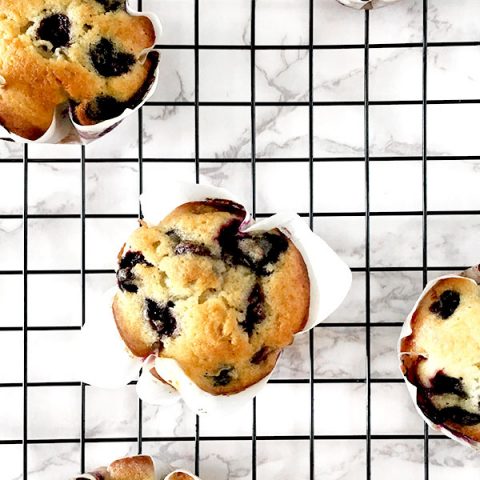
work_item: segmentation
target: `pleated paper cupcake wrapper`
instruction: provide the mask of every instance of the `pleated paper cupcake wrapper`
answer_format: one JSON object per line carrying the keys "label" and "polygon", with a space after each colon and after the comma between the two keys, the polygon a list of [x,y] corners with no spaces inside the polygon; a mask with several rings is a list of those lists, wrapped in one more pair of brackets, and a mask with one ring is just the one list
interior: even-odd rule
{"label": "pleated paper cupcake wrapper", "polygon": [[346,6],[351,7],[357,9],[361,9],[366,10],[383,7],[400,1],[401,0],[369,0],[365,1],[359,0],[336,0]]}
{"label": "pleated paper cupcake wrapper", "polygon": [[[190,472],[182,469],[177,469],[153,456],[150,456],[154,464],[155,474],[155,480],[171,480],[175,478],[175,474],[181,474],[188,475],[191,480],[202,480]],[[108,473],[107,467],[99,467],[93,471],[75,476],[70,480],[103,480],[107,478]]]}
{"label": "pleated paper cupcake wrapper", "polygon": [[[412,334],[413,330],[411,324],[412,318],[420,303],[432,288],[441,280],[452,278],[467,278],[477,285],[480,285],[480,266],[474,266],[458,274],[450,274],[439,277],[427,283],[422,293],[407,317],[402,328],[398,345],[399,358],[401,364],[401,357],[403,353],[409,353],[401,351],[401,344],[402,340]],[[408,380],[402,370],[403,377],[412,400],[418,413],[428,426],[455,441],[463,445],[476,449],[480,449],[480,442],[476,442],[465,438],[452,432],[443,426],[436,424],[426,417],[418,405],[417,400],[417,387]]]}
{"label": "pleated paper cupcake wrapper", "polygon": [[[302,255],[308,270],[311,291],[309,317],[303,330],[297,335],[308,331],[324,320],[340,306],[351,286],[352,274],[348,267],[322,239],[311,231],[304,220],[294,213],[284,212],[258,222],[253,221],[248,211],[241,228],[246,232],[263,231],[277,228],[290,238]],[[267,383],[271,373],[260,381],[238,393],[229,395],[212,395],[200,389],[184,372],[176,360],[152,356],[144,360],[142,372],[137,384],[137,394],[148,403],[162,405],[173,403],[181,397],[193,412],[227,414],[243,406],[256,396]],[[86,382],[99,387],[114,388],[124,385],[134,378],[142,365],[142,360],[129,354],[117,330],[112,312],[112,301],[116,288],[105,293],[103,304],[98,306],[96,318],[88,318],[82,333],[83,349],[89,352],[89,356],[81,356],[83,364],[81,378]],[[147,192],[140,197],[145,222],[150,225],[156,225],[168,214],[178,206],[188,202],[205,200],[210,198],[231,200],[243,204],[241,200],[225,189],[180,182],[173,182],[157,185],[156,191]],[[163,381],[159,380],[151,371],[156,371]]]}
{"label": "pleated paper cupcake wrapper", "polygon": [[[144,96],[140,103],[133,108],[127,108],[121,115],[90,126],[81,125],[76,122],[68,102],[57,106],[55,110],[51,125],[48,129],[41,137],[36,140],[30,140],[10,132],[0,124],[0,140],[6,140],[21,143],[36,144],[34,143],[61,144],[87,144],[103,136],[111,131],[116,127],[127,117],[142,107],[154,93],[158,83],[158,71],[159,65],[157,65],[151,77],[146,80],[149,84]],[[140,12],[132,7],[132,0],[127,0],[126,7],[128,14],[132,16],[143,16],[149,18],[153,25],[155,32],[155,40],[153,45],[141,52],[140,58],[146,60],[148,54],[154,50],[154,45],[157,44],[162,32],[162,27],[158,18],[155,14],[147,12]],[[0,88],[6,84],[6,80],[0,75]]]}

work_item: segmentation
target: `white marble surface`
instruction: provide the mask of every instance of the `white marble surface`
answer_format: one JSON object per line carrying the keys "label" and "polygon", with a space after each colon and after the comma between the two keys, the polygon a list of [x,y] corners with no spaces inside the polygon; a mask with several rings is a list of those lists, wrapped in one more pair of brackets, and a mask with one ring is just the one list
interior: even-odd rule
{"label": "white marble surface", "polygon": [[[371,272],[371,378],[388,381],[371,384],[371,479],[423,479],[423,425],[412,406],[397,369],[395,350],[401,322],[422,288],[422,271],[388,271],[392,267],[420,267],[422,263],[422,161],[422,110],[419,104],[370,106],[370,205],[372,212],[391,212],[371,217],[370,260]],[[314,335],[315,377],[322,380],[341,379],[347,382],[315,384],[315,435],[346,438],[315,440],[315,478],[329,480],[361,480],[366,478],[366,384],[365,273],[357,271],[346,303]],[[364,112],[362,104],[345,106],[321,105],[314,108],[314,189],[314,210],[322,215],[315,218],[314,227],[354,269],[365,267],[365,227]],[[49,382],[76,381],[66,359],[79,331],[29,331],[28,381],[48,384],[29,388],[28,407],[28,457],[29,480],[65,479],[78,471],[80,458],[80,386],[48,386]],[[288,105],[256,107],[256,204],[258,213],[270,213],[285,207],[308,213],[309,107]],[[428,110],[428,154],[449,159],[428,161],[428,206],[431,211],[480,210],[480,160],[454,157],[479,155],[477,120],[480,104],[429,105]],[[261,102],[308,102],[308,50],[293,48],[308,45],[308,0],[257,0],[256,41],[258,45],[287,45],[289,50],[267,49],[256,51],[256,99]],[[374,44],[417,43],[412,47],[371,48],[370,53],[370,99],[376,101],[418,101],[422,98],[421,0],[402,0],[396,5],[370,13],[370,41]],[[257,399],[257,434],[261,436],[300,436],[303,440],[257,440],[257,479],[309,479],[310,391],[307,383],[285,385],[273,383]],[[249,106],[200,106],[199,115],[200,181],[233,189],[251,206],[251,122]],[[86,148],[86,210],[88,214],[135,214],[138,210],[138,118],[135,114],[111,134]],[[195,180],[195,109],[188,105],[145,106],[143,119],[144,189],[155,188],[158,178]],[[137,450],[138,406],[133,385],[115,392],[86,387],[86,438],[86,462],[89,468]],[[160,85],[153,99],[159,102],[193,102],[195,98],[194,51],[186,47],[194,42],[194,0],[143,0],[143,8],[157,10],[166,29],[161,43],[180,46],[163,51]],[[79,214],[81,208],[79,146],[30,146],[29,191],[29,214]],[[200,435],[217,438],[200,442],[200,473],[205,480],[250,480],[252,407],[248,407],[228,419],[205,418],[200,421]],[[194,468],[195,418],[182,404],[164,408],[143,405],[144,452],[158,454],[174,465]],[[28,322],[30,326],[79,326],[81,321],[81,277],[76,274],[32,275],[28,278]],[[248,102],[250,98],[250,51],[242,48],[230,51],[210,49],[199,52],[199,99],[203,102]],[[428,55],[428,99],[478,99],[479,47],[430,47]],[[79,218],[37,218],[29,221],[29,269],[80,269],[81,222]],[[363,102],[363,49],[331,49],[315,49],[313,61],[314,100],[320,102]],[[429,216],[427,264],[445,269],[478,262],[479,217],[474,214]],[[200,0],[199,38],[202,45],[250,45],[250,0]],[[431,42],[478,41],[479,0],[429,0],[428,37]],[[22,446],[14,442],[22,439],[22,387],[0,387],[0,459],[3,480],[22,479]],[[344,8],[332,0],[314,0],[314,44],[364,44],[364,13]],[[86,269],[110,269],[116,252],[135,223],[135,219],[86,219]],[[430,479],[435,480],[472,480],[478,478],[480,456],[441,437],[430,441]],[[0,215],[22,215],[23,174],[21,145],[3,143],[0,147],[0,162]],[[21,383],[23,376],[22,331],[0,331],[0,384]],[[23,320],[23,292],[21,275],[0,275],[0,327],[21,327]],[[0,270],[22,270],[22,219],[1,218],[0,223]],[[307,380],[309,376],[309,336],[300,336],[282,357],[273,379]],[[86,316],[94,315],[94,299],[114,281],[111,274],[86,274]],[[321,157],[343,157],[344,162],[321,161]],[[69,441],[53,445],[45,442],[56,437]],[[238,440],[222,441],[221,436],[236,436]]]}

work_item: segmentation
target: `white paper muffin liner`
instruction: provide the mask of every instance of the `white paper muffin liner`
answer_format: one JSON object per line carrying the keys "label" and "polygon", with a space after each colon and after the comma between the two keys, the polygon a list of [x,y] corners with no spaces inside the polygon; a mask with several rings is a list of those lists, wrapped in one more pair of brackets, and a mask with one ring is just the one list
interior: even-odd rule
{"label": "white paper muffin liner", "polygon": [[[20,136],[8,131],[4,126],[0,125],[0,140],[12,141],[21,143],[74,144],[87,144],[103,136],[114,129],[117,126],[128,116],[142,107],[154,93],[158,83],[158,70],[159,66],[157,65],[153,74],[153,78],[141,102],[134,109],[129,108],[125,109],[121,115],[98,123],[94,125],[88,126],[81,125],[75,122],[71,111],[68,102],[57,106],[55,110],[51,125],[48,129],[41,137],[36,140],[31,140]],[[154,13],[148,12],[140,12],[133,7],[133,0],[127,0],[126,5],[127,13],[132,16],[143,16],[149,18],[153,25],[155,33],[155,38],[154,43],[151,47],[146,49],[140,54],[139,58],[145,60],[149,52],[153,51],[154,47],[162,33],[162,27],[158,17]],[[5,79],[0,75],[0,89],[6,84]]]}
{"label": "white paper muffin liner", "polygon": [[[302,254],[307,267],[310,283],[310,302],[309,317],[303,330],[298,335],[311,329],[324,320],[338,308],[350,289],[352,278],[351,270],[324,241],[310,230],[304,220],[294,213],[284,212],[254,223],[248,211],[241,229],[247,232],[267,230],[277,228],[290,238]],[[213,395],[202,390],[187,376],[175,360],[153,356],[144,360],[142,373],[137,384],[137,395],[148,403],[164,405],[177,401],[181,397],[192,411],[199,413],[227,414],[247,403],[257,395],[267,383],[271,373],[255,384],[238,393],[229,395]],[[140,369],[143,360],[131,355],[121,339],[115,324],[112,312],[114,289],[105,293],[103,303],[97,307],[98,315],[94,318],[88,318],[81,334],[83,348],[90,352],[88,360],[82,357],[80,373],[81,379],[92,385],[107,388],[119,388],[135,378],[134,371]],[[226,199],[242,204],[232,193],[224,189],[181,182],[173,182],[157,185],[156,191],[147,192],[140,197],[145,223],[155,225],[178,206],[188,202],[205,200],[209,198]],[[169,386],[151,374],[152,367]]]}
{"label": "white paper muffin liner", "polygon": [[480,449],[480,443],[466,438],[452,432],[443,426],[436,424],[426,417],[418,405],[417,400],[417,387],[408,380],[401,367],[401,356],[411,352],[401,352],[401,344],[402,340],[412,334],[413,330],[411,324],[412,318],[420,303],[430,290],[441,280],[452,278],[467,278],[477,285],[480,284],[480,266],[474,266],[467,270],[458,274],[450,274],[439,277],[427,283],[423,291],[407,317],[402,327],[398,344],[398,351],[400,363],[400,368],[410,396],[418,413],[428,426],[455,441],[463,445],[476,449]]}
{"label": "white paper muffin liner", "polygon": [[[202,480],[187,470],[181,469],[176,469],[172,466],[160,460],[154,456],[149,456],[152,460],[154,464],[155,474],[155,480],[170,480],[174,474],[179,473],[186,474],[190,476],[192,480]],[[107,471],[107,467],[99,467],[91,472],[78,475],[72,478],[71,480],[102,480],[106,477]]]}
{"label": "white paper muffin liner", "polygon": [[346,6],[358,9],[368,10],[385,6],[398,2],[400,0],[368,0],[364,1],[360,0],[336,0]]}

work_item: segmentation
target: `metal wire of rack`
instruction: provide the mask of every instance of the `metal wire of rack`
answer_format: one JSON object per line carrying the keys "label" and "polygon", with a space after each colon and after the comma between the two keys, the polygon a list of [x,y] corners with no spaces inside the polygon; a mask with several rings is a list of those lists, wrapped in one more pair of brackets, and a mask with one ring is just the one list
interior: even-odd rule
{"label": "metal wire of rack", "polygon": [[[480,211],[429,211],[427,201],[427,167],[429,161],[478,158],[471,156],[443,156],[427,155],[427,113],[429,104],[479,103],[480,100],[427,100],[427,67],[428,49],[449,46],[480,46],[480,41],[446,42],[428,42],[428,0],[423,0],[422,23],[422,42],[402,43],[370,43],[370,12],[364,11],[364,44],[323,45],[314,43],[314,0],[309,0],[309,24],[308,45],[256,45],[256,0],[251,0],[251,44],[235,46],[227,45],[199,45],[199,0],[194,1],[194,45],[157,45],[158,49],[194,50],[194,101],[160,102],[148,102],[146,106],[189,106],[194,108],[195,156],[195,181],[200,182],[200,167],[202,162],[219,162],[214,158],[200,158],[199,111],[201,106],[241,106],[250,108],[251,138],[251,159],[230,159],[231,162],[249,162],[251,166],[251,177],[253,214],[260,218],[269,216],[271,212],[257,212],[256,203],[257,180],[256,175],[257,163],[271,161],[264,158],[256,158],[256,108],[260,106],[303,106],[309,109],[308,137],[309,158],[276,158],[275,162],[307,162],[309,170],[309,211],[300,213],[313,228],[314,218],[333,216],[360,216],[365,218],[365,266],[351,269],[365,274],[366,303],[365,336],[366,373],[364,378],[343,379],[339,378],[317,379],[314,373],[314,333],[309,333],[309,357],[310,375],[308,379],[272,379],[270,383],[297,384],[309,384],[310,427],[308,435],[257,435],[257,407],[255,399],[252,405],[253,419],[251,436],[205,436],[201,434],[201,420],[196,418],[194,437],[148,437],[143,434],[142,401],[138,403],[138,437],[86,438],[86,385],[79,382],[29,382],[28,347],[28,333],[34,331],[56,331],[79,330],[81,326],[29,326],[27,302],[29,293],[28,276],[46,274],[69,274],[81,276],[81,325],[85,322],[86,275],[112,274],[110,269],[86,269],[86,221],[92,218],[105,218],[112,219],[141,217],[141,212],[128,214],[86,214],[86,163],[91,162],[112,162],[118,160],[109,158],[86,158],[85,147],[79,147],[79,157],[51,160],[57,162],[81,164],[81,214],[30,214],[28,210],[29,194],[29,165],[43,160],[29,159],[29,146],[23,147],[23,159],[13,160],[0,159],[0,162],[23,162],[23,213],[19,215],[0,215],[0,219],[23,219],[23,268],[19,270],[1,270],[0,275],[17,275],[23,277],[24,314],[22,327],[0,326],[0,333],[17,331],[23,333],[23,382],[1,383],[0,388],[23,388],[23,437],[15,440],[0,440],[0,445],[23,445],[23,480],[29,479],[28,446],[32,444],[76,443],[80,445],[79,469],[85,470],[85,446],[90,442],[137,442],[138,452],[142,452],[144,442],[171,441],[183,441],[194,442],[195,473],[200,475],[200,458],[202,441],[251,440],[251,479],[257,479],[257,440],[307,441],[309,446],[309,479],[320,478],[315,472],[315,442],[321,440],[356,440],[365,442],[366,479],[372,478],[372,439],[424,440],[424,480],[430,478],[429,440],[445,438],[441,435],[429,433],[426,425],[423,435],[384,435],[372,434],[372,409],[371,388],[374,383],[397,383],[403,380],[388,378],[371,378],[371,326],[400,327],[400,322],[376,323],[371,321],[371,272],[421,272],[426,285],[428,272],[462,270],[466,265],[446,265],[429,267],[427,261],[428,216],[480,214]],[[300,102],[260,102],[256,100],[255,60],[257,50],[303,49],[308,52],[309,100]],[[373,101],[369,99],[369,84],[370,50],[392,48],[422,48],[422,100]],[[31,439],[28,435],[28,396],[30,387],[65,386],[78,387],[81,395],[81,425],[79,438]],[[370,125],[369,108],[374,105],[422,105],[422,152],[420,156],[386,157],[370,156]],[[251,98],[246,102],[205,102],[199,100],[199,53],[207,49],[224,50],[237,49],[250,51]],[[72,218],[81,220],[81,269],[34,270],[29,268],[29,219]],[[375,216],[393,216],[398,214],[422,217],[422,266],[375,267],[370,265],[370,219]],[[315,385],[325,383],[351,383],[366,384],[366,432],[361,435],[322,435],[315,432]],[[364,101],[314,101],[313,82],[314,52],[323,49],[358,49],[364,51]],[[370,211],[370,163],[392,161],[422,161],[422,209],[408,212],[382,211]],[[317,162],[343,162],[364,162],[365,174],[365,212],[342,212],[334,214],[314,211],[314,169]],[[361,106],[364,110],[364,157],[314,157],[314,106]],[[143,165],[150,162],[182,162],[191,160],[146,158],[143,151],[143,110],[138,111],[138,158],[123,159],[124,162],[138,163],[138,192],[143,191]],[[362,323],[339,323],[327,322],[317,327],[359,327]]]}

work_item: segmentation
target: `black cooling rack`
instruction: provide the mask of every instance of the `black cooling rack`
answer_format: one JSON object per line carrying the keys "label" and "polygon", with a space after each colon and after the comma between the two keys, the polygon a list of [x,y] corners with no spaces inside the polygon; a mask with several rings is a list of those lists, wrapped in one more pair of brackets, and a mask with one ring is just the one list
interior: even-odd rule
{"label": "black cooling rack", "polygon": [[[28,214],[29,188],[29,164],[46,160],[29,159],[29,146],[23,147],[23,159],[0,159],[0,162],[23,162],[24,184],[23,215],[0,215],[0,219],[23,219],[23,269],[0,271],[0,275],[15,275],[23,277],[24,301],[23,327],[0,326],[0,332],[23,331],[23,358],[24,362],[23,383],[0,383],[0,389],[23,388],[23,437],[12,440],[0,439],[0,445],[14,444],[23,445],[23,479],[28,480],[28,446],[32,444],[50,444],[71,443],[80,444],[79,470],[85,471],[85,447],[88,442],[138,442],[138,453],[142,452],[144,442],[169,441],[194,441],[195,473],[200,474],[200,454],[203,441],[221,441],[244,440],[251,441],[251,479],[257,479],[257,440],[309,441],[309,479],[320,478],[315,472],[315,440],[357,440],[366,443],[366,479],[372,477],[372,440],[424,440],[424,480],[429,479],[429,440],[446,438],[442,435],[430,433],[425,425],[424,435],[376,435],[371,432],[372,414],[371,388],[374,383],[397,383],[403,380],[396,378],[371,378],[371,327],[400,327],[402,323],[378,323],[370,321],[371,272],[422,272],[424,285],[430,271],[454,271],[465,269],[466,265],[448,265],[429,267],[427,263],[427,251],[428,217],[434,215],[480,214],[480,211],[429,211],[427,203],[427,161],[476,159],[472,156],[428,156],[427,151],[427,106],[433,104],[479,103],[480,100],[427,100],[427,57],[429,49],[450,46],[480,46],[480,42],[428,42],[427,31],[428,0],[423,0],[423,42],[370,44],[370,11],[359,12],[364,18],[364,44],[324,45],[314,44],[314,0],[309,0],[309,39],[307,45],[255,45],[256,1],[251,0],[251,45],[232,46],[228,45],[199,45],[199,0],[194,1],[194,45],[157,45],[157,49],[188,49],[194,52],[194,72],[195,84],[194,101],[164,102],[149,102],[146,106],[192,106],[195,112],[195,155],[194,160],[146,158],[143,151],[143,110],[138,111],[138,157],[120,160],[112,158],[86,158],[85,147],[78,147],[78,158],[57,159],[53,162],[81,163],[81,213],[69,215]],[[270,212],[256,212],[256,165],[260,162],[308,162],[309,170],[308,190],[309,194],[309,211],[299,213],[308,219],[311,228],[315,217],[340,216],[361,216],[365,218],[365,266],[351,269],[365,274],[366,302],[366,323],[323,323],[317,328],[332,327],[365,327],[366,335],[365,351],[366,373],[364,378],[343,379],[339,378],[317,379],[314,375],[314,331],[309,332],[309,353],[310,379],[291,380],[271,379],[270,383],[309,384],[310,427],[308,435],[274,436],[257,436],[257,413],[255,399],[252,406],[253,416],[251,436],[201,436],[201,421],[197,416],[194,437],[148,437],[143,435],[142,422],[142,401],[138,403],[138,437],[86,438],[85,422],[86,414],[85,394],[87,386],[78,382],[29,382],[28,345],[28,332],[78,330],[81,326],[29,326],[27,303],[29,276],[45,274],[73,274],[81,276],[81,311],[82,325],[85,320],[86,275],[112,274],[111,270],[87,270],[85,261],[86,251],[85,232],[86,220],[90,218],[136,218],[141,212],[126,214],[86,214],[86,182],[85,167],[88,162],[111,162],[115,161],[139,163],[138,192],[143,191],[143,165],[148,162],[195,162],[195,182],[200,180],[200,166],[202,162],[249,162],[251,166],[252,204],[254,214],[258,217],[270,216]],[[372,49],[394,48],[418,47],[423,50],[422,99],[409,101],[369,101],[369,54]],[[256,106],[308,106],[309,116],[309,158],[278,158],[272,159],[256,158]],[[276,50],[291,49],[308,51],[309,87],[308,100],[300,102],[256,102],[255,58],[257,50]],[[199,110],[200,106],[245,106],[250,108],[252,155],[250,159],[234,159],[200,158],[199,139]],[[422,105],[422,156],[382,157],[370,157],[369,148],[370,133],[369,108],[373,105]],[[78,386],[81,397],[81,429],[79,438],[32,439],[28,438],[28,397],[30,388],[45,387]],[[41,218],[73,218],[81,220],[81,270],[34,270],[29,268],[29,244],[28,221]],[[205,49],[226,50],[237,49],[250,51],[251,97],[249,102],[199,102],[199,53]],[[363,435],[317,435],[314,428],[314,385],[322,383],[357,383],[366,385],[366,429]],[[422,217],[422,266],[370,267],[370,219],[374,216],[393,216],[398,214]],[[323,49],[357,49],[364,52],[364,101],[313,101],[313,73],[314,51]],[[422,161],[422,209],[417,212],[370,211],[370,163],[392,161]],[[313,145],[314,106],[335,106],[358,105],[364,108],[364,157],[315,157]],[[339,162],[343,161],[363,162],[365,170],[365,212],[346,212],[332,213],[314,211],[314,171],[316,162]]]}

